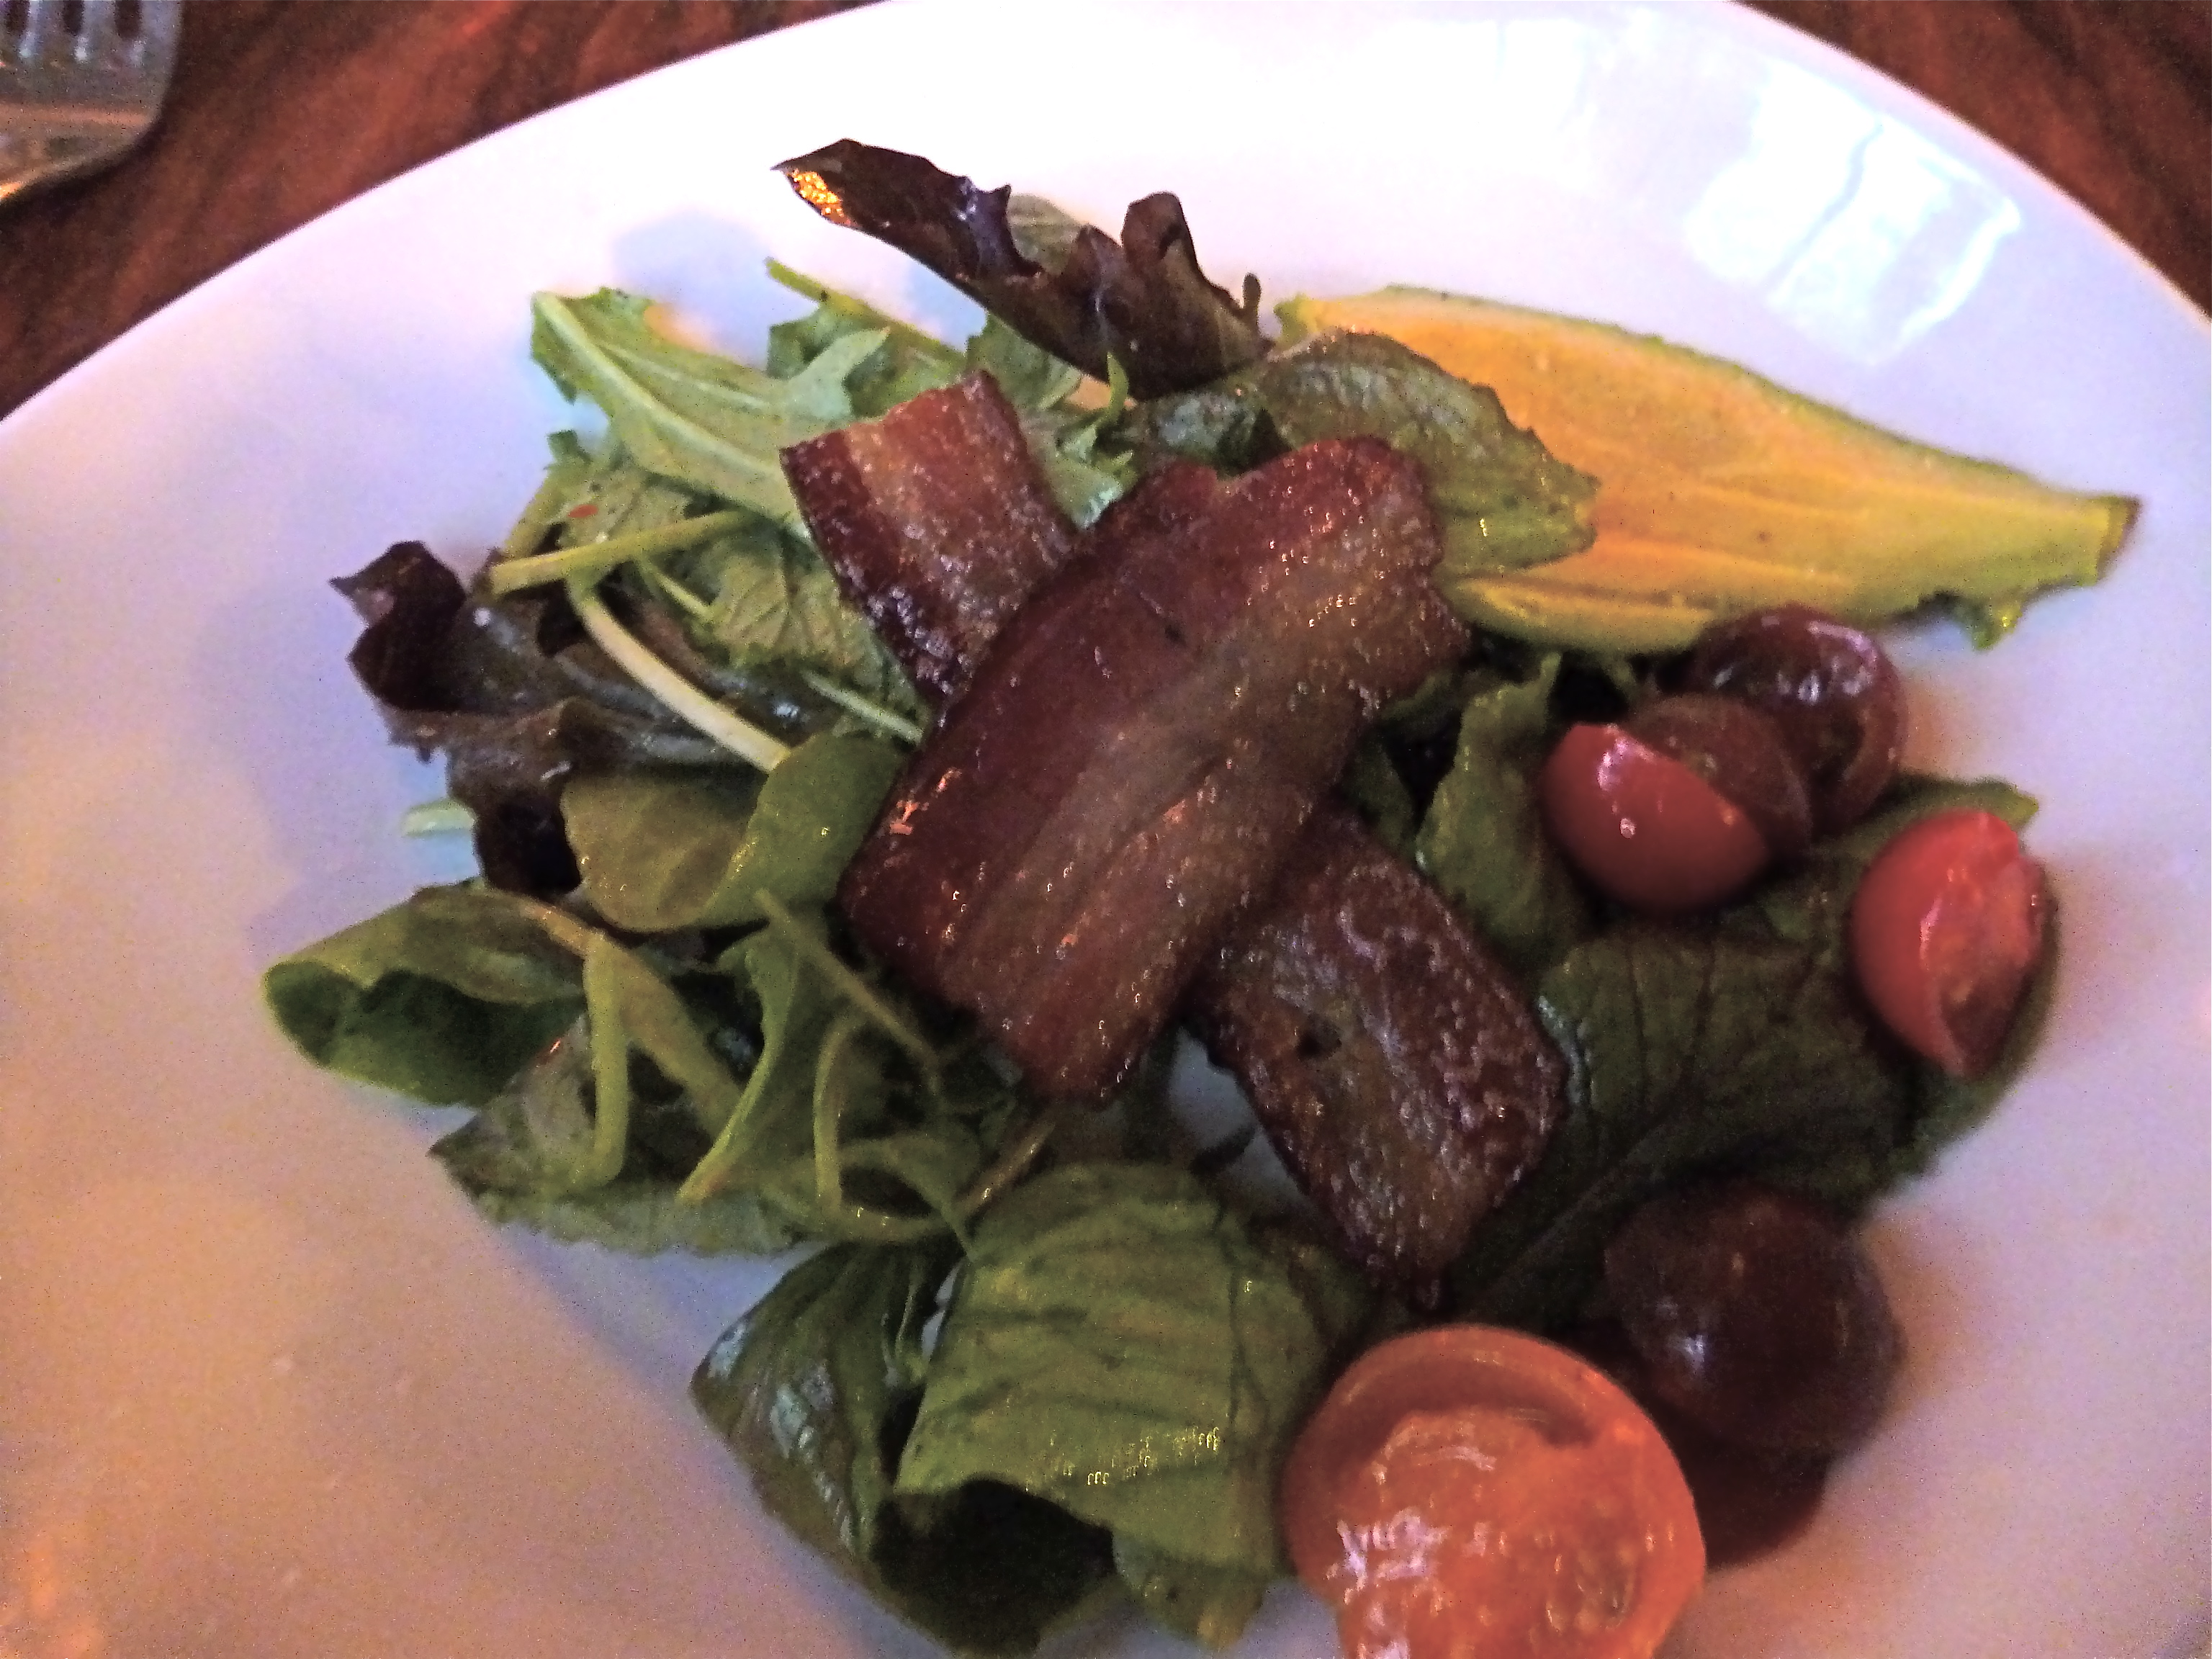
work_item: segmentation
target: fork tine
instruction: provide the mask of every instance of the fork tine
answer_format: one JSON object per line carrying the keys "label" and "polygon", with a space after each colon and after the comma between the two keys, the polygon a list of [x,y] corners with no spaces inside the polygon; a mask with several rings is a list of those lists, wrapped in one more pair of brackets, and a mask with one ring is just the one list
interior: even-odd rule
{"label": "fork tine", "polygon": [[23,27],[15,44],[15,62],[27,66],[40,64],[49,56],[51,42],[62,35],[63,8],[60,0],[29,0]]}
{"label": "fork tine", "polygon": [[65,52],[62,43],[69,40],[69,28],[64,28],[61,0],[31,0],[31,15],[23,19],[21,61],[26,64],[44,64]]}

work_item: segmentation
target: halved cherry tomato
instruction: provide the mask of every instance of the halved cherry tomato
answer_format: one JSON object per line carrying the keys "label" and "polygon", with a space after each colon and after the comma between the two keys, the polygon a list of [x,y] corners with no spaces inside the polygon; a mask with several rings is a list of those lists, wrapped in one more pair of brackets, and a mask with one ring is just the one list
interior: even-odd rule
{"label": "halved cherry tomato", "polygon": [[1348,1659],[1648,1659],[1704,1581],[1705,1553],[1688,1487],[1657,1429],[1616,1383],[1570,1352],[1520,1333],[1454,1324],[1402,1336],[1373,1348],[1345,1374],[1301,1433],[1286,1466],[1279,1498],[1282,1523],[1300,1578],[1338,1609],[1340,1638]]}
{"label": "halved cherry tomato", "polygon": [[1539,790],[1547,823],[1573,863],[1606,893],[1636,909],[1662,915],[1690,912],[1723,901],[1747,886],[1767,866],[1770,848],[1750,817],[1686,766],[1659,752],[1617,725],[1573,726],[1553,751],[1540,777]]}
{"label": "halved cherry tomato", "polygon": [[1850,918],[1851,952],[1857,981],[1879,1016],[1903,1042],[1956,1077],[1973,1078],[1988,1070],[2000,1054],[2022,995],[2042,957],[2045,903],[2044,873],[2003,820],[1982,811],[1960,810],[1932,815],[1900,832],[1879,854],[1859,884]]}

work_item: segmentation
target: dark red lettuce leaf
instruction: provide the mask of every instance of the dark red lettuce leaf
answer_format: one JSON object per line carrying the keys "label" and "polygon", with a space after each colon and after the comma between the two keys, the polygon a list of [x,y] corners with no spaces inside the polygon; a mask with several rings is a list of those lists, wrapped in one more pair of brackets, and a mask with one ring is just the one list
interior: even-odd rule
{"label": "dark red lettuce leaf", "polygon": [[[379,707],[394,741],[447,761],[447,792],[475,814],[477,852],[488,880],[501,889],[549,897],[574,887],[579,875],[560,819],[560,792],[574,775],[632,766],[741,766],[737,758],[676,720],[586,638],[558,589],[533,590],[502,598],[469,589],[419,543],[401,543],[335,586],[368,623],[348,659]],[[793,741],[805,733],[808,711],[763,683],[742,699],[748,716]]]}
{"label": "dark red lettuce leaf", "polygon": [[1119,362],[1139,399],[1200,386],[1258,359],[1268,348],[1258,328],[1258,283],[1248,275],[1241,301],[1207,281],[1199,266],[1188,225],[1174,194],[1156,193],[1129,206],[1120,243],[1093,226],[1075,234],[1056,268],[1037,264],[1018,246],[1008,217],[1011,186],[987,191],[917,156],[844,139],[779,166],[805,201],[834,222],[862,231],[908,254],[969,295],[1035,344],[1100,379],[1107,378],[1109,356]]}

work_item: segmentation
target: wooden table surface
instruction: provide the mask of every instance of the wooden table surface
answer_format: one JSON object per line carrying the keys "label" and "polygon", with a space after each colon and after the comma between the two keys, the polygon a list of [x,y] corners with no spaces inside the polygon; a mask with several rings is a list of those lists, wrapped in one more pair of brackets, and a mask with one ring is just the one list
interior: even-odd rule
{"label": "wooden table surface", "polygon": [[[0,416],[157,308],[270,240],[399,173],[523,118],[669,62],[834,11],[854,0],[191,0],[165,117],[147,145],[111,171],[0,208]],[[1922,92],[2005,145],[2077,198],[2204,308],[2212,304],[2212,0],[1751,0],[1761,9],[1847,51]]]}

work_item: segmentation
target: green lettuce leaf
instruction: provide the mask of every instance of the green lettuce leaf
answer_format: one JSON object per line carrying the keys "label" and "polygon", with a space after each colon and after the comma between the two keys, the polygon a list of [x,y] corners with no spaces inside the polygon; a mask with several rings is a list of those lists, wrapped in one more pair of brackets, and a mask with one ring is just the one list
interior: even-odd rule
{"label": "green lettuce leaf", "polygon": [[1116,1534],[1126,1551],[1262,1579],[1282,1571],[1272,1501],[1277,1474],[1290,1437],[1322,1381],[1328,1346],[1287,1268],[1261,1249],[1195,1177],[1171,1167],[1096,1164],[1066,1165],[1018,1188],[981,1221],[944,1329],[897,1482],[903,1498],[945,1501],[977,1481],[1013,1486]]}
{"label": "green lettuce leaf", "polygon": [[1664,1188],[1706,1175],[1754,1175],[1850,1208],[1863,1203],[1891,1179],[1916,1106],[1910,1071],[1871,1028],[1845,981],[1797,945],[1705,930],[1638,926],[1608,933],[1574,949],[1540,981],[1538,1012],[1569,1063],[1568,1109],[1538,1164],[1479,1231],[1451,1276],[1456,1309],[1466,1316],[1544,1330],[1575,1320],[1598,1282],[1604,1245],[1632,1210]]}
{"label": "green lettuce leaf", "polygon": [[1777,937],[1807,945],[1830,966],[1847,963],[1846,928],[1850,904],[1864,872],[1889,842],[1909,825],[1941,811],[1966,809],[1990,811],[2017,831],[2025,828],[2037,811],[2037,801],[2001,780],[1960,781],[1910,775],[1897,781],[1869,816],[1843,834],[1814,844],[1792,873],[1763,886],[1727,918],[1731,925],[1760,927]]}
{"label": "green lettuce leaf", "polygon": [[791,908],[817,908],[832,899],[842,869],[866,836],[902,759],[896,750],[868,738],[822,735],[809,738],[763,779],[744,775],[635,771],[580,778],[562,793],[562,811],[587,899],[613,926],[635,933],[742,924],[762,920],[759,896],[763,890]]}
{"label": "green lettuce leaf", "polygon": [[1554,735],[1549,702],[1560,659],[1552,655],[1533,679],[1495,684],[1472,696],[1462,714],[1453,767],[1439,782],[1418,832],[1414,854],[1421,869],[1510,964],[1526,974],[1550,964],[1592,930],[1591,911],[1578,883],[1545,830],[1534,781]]}
{"label": "green lettuce leaf", "polygon": [[1148,447],[1234,471],[1319,439],[1370,435],[1382,438],[1422,465],[1446,550],[1436,574],[1439,584],[1552,561],[1587,547],[1593,538],[1588,514],[1597,482],[1551,455],[1534,434],[1513,426],[1493,392],[1461,380],[1397,343],[1380,335],[1328,332],[1278,350],[1212,386],[1137,406],[1134,425]]}
{"label": "green lettuce leaf", "polygon": [[[1858,883],[1874,860],[1895,836],[1924,817],[1953,809],[1990,811],[2017,831],[2025,830],[2039,808],[2037,801],[2000,779],[1963,781],[1908,775],[1893,786],[1875,811],[1844,834],[1815,845],[1792,874],[1764,887],[1723,919],[1729,927],[1766,933],[1803,945],[1841,975],[1849,971],[1848,917]],[[1942,1150],[1984,1121],[2015,1077],[2034,1045],[2051,1000],[2059,957],[2057,895],[2046,888],[2044,957],[2024,996],[1997,1062],[1980,1078],[1960,1080],[1923,1058],[1912,1060],[1918,1102],[1911,1132],[1894,1162],[1897,1175],[1917,1173],[1931,1166]]]}

